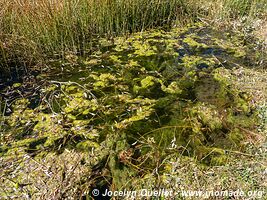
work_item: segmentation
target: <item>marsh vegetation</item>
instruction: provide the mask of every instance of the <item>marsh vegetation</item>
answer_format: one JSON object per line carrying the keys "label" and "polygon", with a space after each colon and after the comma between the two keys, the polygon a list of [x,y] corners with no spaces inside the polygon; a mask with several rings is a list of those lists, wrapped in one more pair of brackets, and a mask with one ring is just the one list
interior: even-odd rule
{"label": "marsh vegetation", "polygon": [[[212,2],[203,0],[192,1],[174,0],[134,0],[130,1],[110,0],[65,0],[11,1],[0,0],[0,112],[0,179],[3,184],[0,188],[0,197],[20,199],[90,199],[92,190],[132,190],[165,188],[177,191],[184,190],[221,190],[266,191],[266,148],[267,116],[266,45],[263,27],[267,6],[265,0],[217,0]],[[178,194],[174,199],[187,199]],[[257,198],[264,197],[263,193]]]}

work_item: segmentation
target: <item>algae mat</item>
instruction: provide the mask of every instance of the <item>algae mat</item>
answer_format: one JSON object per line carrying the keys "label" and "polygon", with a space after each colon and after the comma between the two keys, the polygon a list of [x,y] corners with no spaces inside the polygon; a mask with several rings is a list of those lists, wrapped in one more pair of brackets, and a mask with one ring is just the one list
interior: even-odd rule
{"label": "algae mat", "polygon": [[[184,29],[174,29],[170,31],[156,30],[110,39],[100,39],[95,43],[96,48],[86,57],[78,57],[70,52],[61,60],[51,63],[50,71],[39,75],[30,82],[15,83],[1,91],[1,108],[2,112],[0,129],[1,177],[4,187],[0,187],[0,194],[5,198],[39,198],[71,199],[84,198],[97,188],[101,192],[107,190],[130,190],[163,188],[188,189],[235,189],[239,187],[245,190],[257,189],[261,191],[264,187],[264,176],[256,177],[242,177],[244,172],[243,166],[257,163],[251,173],[264,173],[264,128],[266,109],[259,110],[252,95],[238,86],[235,71],[241,67],[252,69],[264,56],[257,51],[254,42],[239,34],[229,33],[222,34],[209,27],[197,24]],[[239,171],[231,171],[235,166],[240,165],[240,157],[247,159],[245,164],[241,166]],[[214,187],[210,186],[205,181],[216,180]],[[231,181],[225,180],[232,175],[236,177]],[[183,199],[182,195],[177,193],[176,199]]]}

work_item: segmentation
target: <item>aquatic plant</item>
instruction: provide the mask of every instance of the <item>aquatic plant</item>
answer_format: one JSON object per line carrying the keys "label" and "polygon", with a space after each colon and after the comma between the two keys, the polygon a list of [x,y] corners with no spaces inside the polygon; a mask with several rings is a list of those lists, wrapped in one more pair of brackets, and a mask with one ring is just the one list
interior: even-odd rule
{"label": "aquatic plant", "polygon": [[[259,134],[255,131],[258,124],[258,114],[249,94],[236,88],[232,71],[232,63],[238,61],[242,65],[242,59],[249,51],[243,46],[239,47],[245,52],[243,56],[233,56],[239,48],[232,44],[228,37],[223,45],[219,41],[226,38],[200,24],[184,29],[174,29],[170,31],[146,31],[126,37],[119,37],[111,40],[101,39],[101,46],[85,58],[69,55],[61,63],[55,62],[56,68],[51,74],[37,76],[37,82],[47,78],[40,87],[39,101],[35,102],[28,96],[23,96],[22,84],[16,83],[2,91],[8,93],[10,89],[20,94],[11,99],[9,108],[13,111],[6,113],[3,109],[0,143],[0,153],[4,163],[14,159],[22,159],[26,156],[39,162],[52,156],[56,159],[70,151],[83,156],[75,165],[81,167],[85,172],[84,176],[76,177],[77,184],[72,188],[80,188],[84,193],[88,193],[94,188],[110,187],[115,188],[138,188],[149,180],[154,183],[158,181],[155,177],[155,170],[159,177],[165,177],[172,169],[166,161],[176,158],[192,160],[200,166],[226,165],[229,161],[229,151],[244,153],[249,143],[258,142]],[[205,29],[216,38],[209,40],[201,35]],[[13,181],[20,184],[25,174],[21,174]],[[61,178],[63,183],[67,182],[66,175],[62,174]],[[57,72],[60,65],[65,76]],[[29,187],[32,194],[39,189]],[[61,188],[61,197],[66,195]],[[127,177],[133,179],[129,182]],[[222,63],[226,58],[227,62]]]}

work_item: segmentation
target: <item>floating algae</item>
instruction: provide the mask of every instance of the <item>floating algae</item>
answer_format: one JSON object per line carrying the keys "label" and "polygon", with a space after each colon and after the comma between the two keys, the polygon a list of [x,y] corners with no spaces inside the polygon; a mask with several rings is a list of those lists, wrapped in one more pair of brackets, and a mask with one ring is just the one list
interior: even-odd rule
{"label": "floating algae", "polygon": [[[245,139],[244,130],[254,130],[257,123],[257,119],[254,109],[250,104],[250,96],[236,89],[232,82],[231,67],[236,63],[244,64],[241,58],[246,57],[245,46],[240,51],[229,42],[221,43],[222,38],[216,38],[217,34],[214,30],[208,29],[211,36],[205,37],[203,33],[203,27],[197,26],[184,30],[174,29],[169,32],[157,30],[135,34],[127,38],[116,38],[112,41],[100,41],[102,46],[86,58],[73,59],[63,67],[63,75],[57,76],[55,72],[47,76],[48,81],[42,87],[39,104],[35,107],[29,107],[29,100],[25,98],[18,98],[12,102],[12,114],[3,117],[0,153],[6,159],[14,155],[15,150],[20,154],[26,153],[36,157],[54,152],[61,153],[66,149],[71,149],[80,152],[94,152],[93,161],[86,163],[90,167],[105,172],[106,182],[102,178],[98,185],[97,181],[90,184],[101,187],[111,181],[113,188],[127,187],[130,183],[120,182],[126,177],[137,179],[146,175],[147,171],[152,171],[167,156],[173,154],[194,157],[200,162],[209,165],[224,165],[227,161],[226,150],[241,150],[245,148]],[[17,89],[21,85],[15,84],[12,88]],[[64,77],[64,69],[68,75]]]}

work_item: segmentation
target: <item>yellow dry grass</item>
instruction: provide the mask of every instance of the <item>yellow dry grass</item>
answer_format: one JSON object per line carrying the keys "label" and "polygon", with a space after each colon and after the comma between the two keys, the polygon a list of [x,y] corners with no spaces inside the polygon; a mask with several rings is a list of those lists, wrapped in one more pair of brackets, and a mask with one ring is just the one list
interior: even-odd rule
{"label": "yellow dry grass", "polygon": [[236,78],[235,83],[240,90],[245,91],[251,94],[253,97],[252,102],[258,104],[266,102],[267,96],[267,69],[260,69],[246,68],[240,67],[234,70],[233,71],[233,75],[234,74]]}

